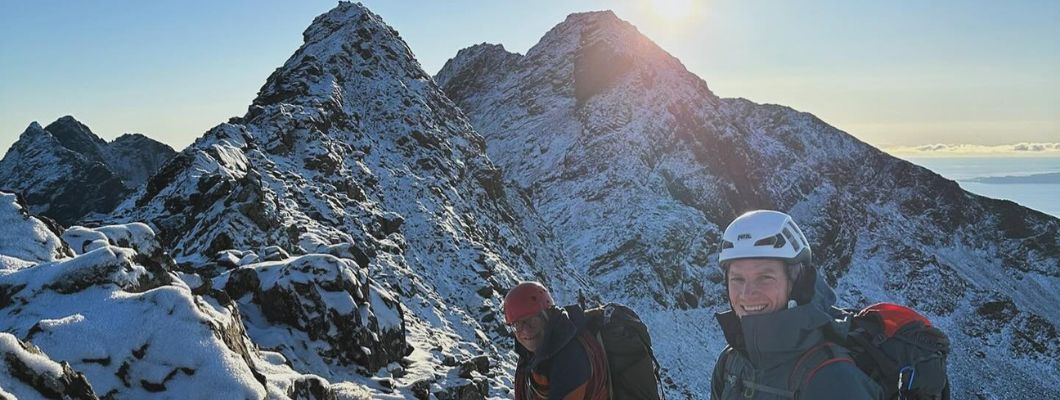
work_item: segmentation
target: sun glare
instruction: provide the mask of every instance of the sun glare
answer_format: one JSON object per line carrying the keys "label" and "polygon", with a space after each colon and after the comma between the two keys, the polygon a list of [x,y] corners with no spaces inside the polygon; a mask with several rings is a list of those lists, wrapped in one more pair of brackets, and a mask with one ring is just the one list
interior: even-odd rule
{"label": "sun glare", "polygon": [[648,0],[650,9],[659,18],[671,22],[679,22],[686,19],[691,16],[696,12],[697,4],[697,0]]}

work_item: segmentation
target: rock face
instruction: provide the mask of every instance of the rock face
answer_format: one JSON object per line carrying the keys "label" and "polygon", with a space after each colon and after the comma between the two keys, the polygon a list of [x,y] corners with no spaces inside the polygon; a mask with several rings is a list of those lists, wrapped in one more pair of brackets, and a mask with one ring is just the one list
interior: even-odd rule
{"label": "rock face", "polygon": [[124,135],[109,144],[91,132],[89,128],[70,116],[64,116],[43,129],[35,122],[29,126],[0,162],[0,189],[18,192],[24,196],[31,211],[52,218],[65,225],[70,225],[89,214],[109,212],[176,152],[170,147],[140,135]]}
{"label": "rock face", "polygon": [[146,183],[149,177],[159,170],[169,159],[176,155],[176,151],[169,146],[138,133],[127,133],[118,137],[107,145],[106,150],[108,166],[119,176],[121,176],[127,187],[134,189]]}
{"label": "rock face", "polygon": [[355,261],[324,254],[311,254],[280,261],[269,261],[246,265],[225,273],[213,281],[213,285],[238,301],[244,313],[249,335],[257,345],[283,353],[295,369],[301,371],[330,372],[323,375],[351,380],[352,374],[359,369],[363,375],[369,375],[393,362],[398,362],[413,350],[406,341],[405,319],[399,303],[387,292],[370,281],[366,269],[357,265]]}
{"label": "rock face", "polygon": [[699,397],[708,392],[709,369],[724,343],[709,314],[727,308],[716,258],[719,233],[734,217],[749,209],[770,208],[790,212],[813,242],[816,261],[846,305],[861,306],[882,300],[907,304],[928,314],[956,340],[951,363],[956,399],[1056,392],[1060,387],[1057,371],[1056,327],[1060,318],[1060,221],[1009,202],[986,199],[961,190],[957,184],[920,167],[889,156],[810,115],[789,108],[716,97],[702,80],[687,71],[678,61],[610,12],[574,14],[546,34],[525,56],[506,52],[501,46],[482,44],[462,50],[435,76],[438,83],[465,112],[487,143],[487,152],[546,222],[573,269],[591,279],[604,297],[641,306],[676,395]]}

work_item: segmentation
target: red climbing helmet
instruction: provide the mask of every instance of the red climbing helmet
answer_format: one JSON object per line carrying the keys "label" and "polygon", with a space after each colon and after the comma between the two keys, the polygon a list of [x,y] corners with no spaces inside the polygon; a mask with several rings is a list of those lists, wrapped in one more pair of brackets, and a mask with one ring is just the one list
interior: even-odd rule
{"label": "red climbing helmet", "polygon": [[521,282],[509,291],[504,300],[503,306],[505,317],[505,323],[510,324],[524,318],[541,312],[553,306],[554,302],[548,290],[540,282]]}

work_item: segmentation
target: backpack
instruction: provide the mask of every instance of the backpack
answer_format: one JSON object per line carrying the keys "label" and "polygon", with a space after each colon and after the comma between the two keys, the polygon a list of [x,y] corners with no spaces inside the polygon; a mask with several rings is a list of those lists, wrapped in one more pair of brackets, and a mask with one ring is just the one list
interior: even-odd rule
{"label": "backpack", "polygon": [[[945,333],[933,326],[927,318],[911,309],[900,305],[888,303],[878,303],[860,310],[839,310],[842,316],[849,318],[851,326],[846,336],[836,338],[835,343],[845,348],[853,362],[870,378],[877,382],[884,391],[884,399],[937,400],[946,400],[950,399],[949,384],[946,369],[946,359],[950,349],[950,342]],[[827,342],[804,353],[793,369],[791,383],[796,387],[809,381],[820,368],[839,359],[818,350],[827,348],[832,344]],[[795,377],[799,377],[799,381],[792,382]]]}
{"label": "backpack", "polygon": [[651,339],[646,326],[635,312],[624,306],[613,303],[586,310],[585,315],[588,319],[587,328],[601,344],[607,357],[610,391],[610,400],[657,400],[662,398],[659,389],[659,366],[651,348]]}

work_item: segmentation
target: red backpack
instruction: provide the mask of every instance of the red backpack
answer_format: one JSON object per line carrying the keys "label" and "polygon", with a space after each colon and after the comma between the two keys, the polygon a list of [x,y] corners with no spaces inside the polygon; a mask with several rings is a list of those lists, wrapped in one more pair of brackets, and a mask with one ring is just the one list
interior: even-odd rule
{"label": "red backpack", "polygon": [[[950,396],[946,365],[946,359],[950,349],[950,341],[942,331],[934,327],[926,317],[907,307],[889,303],[878,303],[860,310],[842,310],[851,323],[847,335],[808,350],[797,362],[789,379],[789,385],[797,393],[800,386],[810,381],[821,368],[829,364],[842,361],[852,361],[884,390],[885,399],[948,400]],[[824,351],[835,345],[841,346],[849,351],[850,358],[836,358],[833,351]]]}

